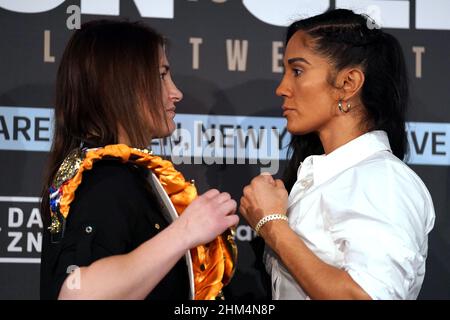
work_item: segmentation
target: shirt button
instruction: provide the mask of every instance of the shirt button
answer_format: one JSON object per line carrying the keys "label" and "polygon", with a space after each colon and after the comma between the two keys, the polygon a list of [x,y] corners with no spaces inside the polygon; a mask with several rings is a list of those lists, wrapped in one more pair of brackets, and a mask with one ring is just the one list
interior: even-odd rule
{"label": "shirt button", "polygon": [[301,180],[301,185],[306,188],[306,187],[310,186],[311,182],[306,180],[302,181]]}

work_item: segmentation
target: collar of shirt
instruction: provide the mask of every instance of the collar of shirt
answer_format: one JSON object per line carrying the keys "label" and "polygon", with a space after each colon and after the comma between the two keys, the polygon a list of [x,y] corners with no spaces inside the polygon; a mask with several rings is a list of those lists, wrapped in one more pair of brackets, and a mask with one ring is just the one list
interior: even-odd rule
{"label": "collar of shirt", "polygon": [[316,185],[320,185],[338,174],[362,161],[377,152],[382,151],[391,151],[387,133],[384,131],[378,130],[380,131],[371,131],[356,138],[336,149],[327,155],[316,156],[312,156],[314,183]]}
{"label": "collar of shirt", "polygon": [[313,155],[306,158],[299,167],[297,174],[297,180],[291,191],[289,202],[292,204],[313,185],[317,187],[340,173],[353,166],[377,152],[382,151],[391,151],[387,133],[384,131],[378,130],[366,133],[356,138],[336,149],[327,155]]}

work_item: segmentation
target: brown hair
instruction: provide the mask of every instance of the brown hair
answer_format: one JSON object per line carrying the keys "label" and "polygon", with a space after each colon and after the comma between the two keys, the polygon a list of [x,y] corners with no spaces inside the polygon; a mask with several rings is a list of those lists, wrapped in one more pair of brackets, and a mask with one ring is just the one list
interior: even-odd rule
{"label": "brown hair", "polygon": [[[98,20],[86,23],[73,34],[66,47],[57,73],[54,130],[53,142],[49,158],[42,202],[42,217],[48,216],[48,189],[61,163],[70,151],[80,146],[82,142],[92,146],[101,146],[118,143],[118,135],[119,127],[123,128],[132,146],[143,148],[151,143],[152,125],[165,123],[161,93],[161,81],[159,75],[159,62],[164,43],[163,37],[155,31],[142,23],[110,20]],[[150,116],[153,122],[148,124]]]}

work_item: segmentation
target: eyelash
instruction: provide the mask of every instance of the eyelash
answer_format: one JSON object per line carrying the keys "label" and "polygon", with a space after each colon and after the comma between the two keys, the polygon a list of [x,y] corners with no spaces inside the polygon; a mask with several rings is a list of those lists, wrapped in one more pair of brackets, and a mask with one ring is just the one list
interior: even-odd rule
{"label": "eyelash", "polygon": [[164,80],[164,79],[167,74],[167,72],[162,72],[164,73],[160,73],[160,79],[163,80]]}

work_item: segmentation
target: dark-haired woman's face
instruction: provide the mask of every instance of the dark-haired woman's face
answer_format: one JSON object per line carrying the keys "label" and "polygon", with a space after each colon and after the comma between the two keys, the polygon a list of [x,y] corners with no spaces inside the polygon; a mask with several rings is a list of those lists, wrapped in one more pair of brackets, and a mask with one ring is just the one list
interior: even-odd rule
{"label": "dark-haired woman's face", "polygon": [[287,120],[287,130],[292,134],[304,134],[312,132],[318,132],[323,129],[331,123],[336,114],[337,102],[333,88],[328,81],[332,68],[328,61],[314,52],[311,48],[310,38],[303,31],[299,31],[292,36],[287,45],[284,57],[284,64],[285,72],[281,82],[276,91],[277,95],[284,97],[283,110],[283,115]]}
{"label": "dark-haired woman's face", "polygon": [[174,121],[175,113],[175,103],[179,102],[183,97],[182,93],[176,86],[171,77],[171,75],[169,63],[165,53],[163,52],[161,56],[159,69],[161,81],[162,96],[162,100],[164,108],[164,113],[166,118],[167,126],[164,123],[161,128],[162,132],[156,135],[163,137],[168,136],[175,130],[176,126]]}

